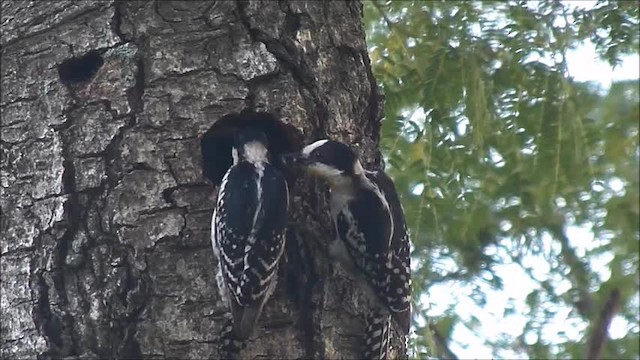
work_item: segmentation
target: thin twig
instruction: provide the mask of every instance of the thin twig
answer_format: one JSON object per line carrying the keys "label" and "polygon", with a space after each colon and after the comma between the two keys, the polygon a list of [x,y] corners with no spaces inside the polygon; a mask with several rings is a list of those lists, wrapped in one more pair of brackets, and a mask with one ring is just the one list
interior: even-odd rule
{"label": "thin twig", "polygon": [[388,17],[386,12],[384,8],[383,10],[381,3],[380,5],[377,1],[372,1],[372,3],[374,6],[378,11],[385,21],[387,25],[390,29],[393,29],[395,25]]}
{"label": "thin twig", "polygon": [[574,305],[579,314],[586,319],[592,318],[593,300],[589,290],[589,272],[588,265],[576,254],[575,250],[570,244],[570,242],[564,230],[565,219],[559,214],[555,224],[548,225],[547,228],[560,244],[561,246],[560,252],[564,263],[569,267],[569,274],[568,279],[571,283],[573,288],[577,293],[577,298]]}

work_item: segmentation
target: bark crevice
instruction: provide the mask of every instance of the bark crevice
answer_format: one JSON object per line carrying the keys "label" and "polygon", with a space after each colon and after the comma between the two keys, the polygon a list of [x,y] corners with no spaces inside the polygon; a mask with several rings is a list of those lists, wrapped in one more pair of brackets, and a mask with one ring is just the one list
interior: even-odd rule
{"label": "bark crevice", "polygon": [[274,38],[257,26],[251,23],[251,14],[248,13],[247,7],[247,3],[243,1],[238,1],[237,6],[240,20],[247,30],[253,41],[261,43],[265,45],[267,50],[288,70],[294,78],[309,94],[306,98],[313,104],[316,116],[313,120],[317,121],[316,132],[316,137],[320,137],[326,134],[324,127],[328,121],[329,115],[329,111],[324,96],[320,92],[313,71],[307,63],[298,49],[293,43],[296,33],[300,27],[300,20],[303,15],[294,13],[287,2],[279,1],[280,7],[285,13],[285,23],[280,38]]}

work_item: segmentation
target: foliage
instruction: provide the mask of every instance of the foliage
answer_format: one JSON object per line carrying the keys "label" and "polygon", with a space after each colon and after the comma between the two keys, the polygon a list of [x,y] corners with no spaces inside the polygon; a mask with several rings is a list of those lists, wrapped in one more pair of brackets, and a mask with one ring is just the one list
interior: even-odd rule
{"label": "foliage", "polygon": [[[472,299],[482,307],[489,290],[478,284],[489,283],[492,291],[505,289],[498,267],[514,262],[537,284],[528,296],[520,315],[527,316],[521,334],[487,338],[475,331],[480,340],[493,349],[495,356],[562,357],[583,357],[590,328],[613,289],[622,291],[618,314],[627,321],[627,334],[608,343],[602,357],[638,357],[638,315],[639,171],[638,128],[640,95],[637,81],[615,83],[604,97],[595,85],[574,82],[568,75],[565,54],[585,41],[593,41],[601,58],[614,66],[623,54],[638,54],[639,12],[636,1],[604,1],[590,8],[578,8],[556,1],[526,2],[365,1],[365,19],[373,70],[385,94],[386,119],[383,126],[381,140],[387,166],[400,191],[414,245],[413,258],[417,268],[414,273],[416,354],[443,355],[442,351],[430,349],[424,317],[428,306],[420,299],[437,284],[461,284],[473,288]],[[545,332],[559,308],[572,309],[569,317],[584,325],[579,338],[550,338]],[[477,328],[478,319],[457,316],[453,307],[445,315],[428,319],[445,339],[452,340],[455,325]],[[568,235],[571,228],[583,228],[594,235],[590,242],[583,242]],[[530,258],[544,259],[548,271],[542,273],[531,265]],[[505,309],[504,317],[517,313],[514,307]]]}

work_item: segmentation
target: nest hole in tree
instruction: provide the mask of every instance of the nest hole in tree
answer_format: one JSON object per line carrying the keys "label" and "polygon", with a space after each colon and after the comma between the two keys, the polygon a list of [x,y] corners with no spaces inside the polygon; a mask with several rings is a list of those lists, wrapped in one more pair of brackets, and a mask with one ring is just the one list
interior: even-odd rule
{"label": "nest hole in tree", "polygon": [[86,82],[92,78],[104,63],[104,59],[98,51],[91,51],[80,57],[76,57],[63,61],[58,67],[58,72],[60,79],[63,84],[70,85]]}
{"label": "nest hole in tree", "polygon": [[267,147],[272,158],[272,164],[280,169],[291,182],[292,173],[283,167],[276,159],[277,155],[301,150],[303,144],[302,133],[293,126],[280,121],[272,113],[262,112],[256,112],[249,110],[245,110],[239,113],[228,113],[215,122],[200,138],[200,143],[202,159],[202,170],[204,177],[210,180],[214,186],[219,186],[225,173],[232,165],[232,148],[235,134],[241,129],[250,128],[256,128],[262,130],[265,134],[269,143]]}

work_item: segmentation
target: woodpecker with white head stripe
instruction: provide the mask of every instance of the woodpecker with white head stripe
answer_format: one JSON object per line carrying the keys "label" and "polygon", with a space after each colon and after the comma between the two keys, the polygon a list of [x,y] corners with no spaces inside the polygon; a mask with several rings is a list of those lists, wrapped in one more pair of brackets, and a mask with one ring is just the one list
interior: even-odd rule
{"label": "woodpecker with white head stripe", "polygon": [[354,151],[348,146],[339,142],[325,139],[317,141],[305,147],[301,153],[282,155],[282,160],[286,163],[303,167],[308,173],[325,179],[330,186],[330,198],[331,214],[338,237],[330,244],[329,251],[331,256],[335,258],[350,272],[359,278],[364,290],[372,301],[373,311],[368,315],[365,336],[365,358],[387,358],[389,329],[389,314],[396,321],[403,336],[408,335],[410,324],[410,247],[402,208],[392,180],[382,171],[368,171],[364,169]]}
{"label": "woodpecker with white head stripe", "polygon": [[262,311],[263,307],[275,288],[278,268],[285,246],[285,229],[287,221],[288,199],[288,189],[286,179],[270,162],[267,139],[264,133],[252,128],[240,129],[235,137],[232,151],[233,163],[224,176],[218,192],[217,201],[212,220],[212,239],[213,247],[219,266],[216,278],[221,295],[226,299],[232,315],[232,330],[236,340],[245,340],[250,336]]}

